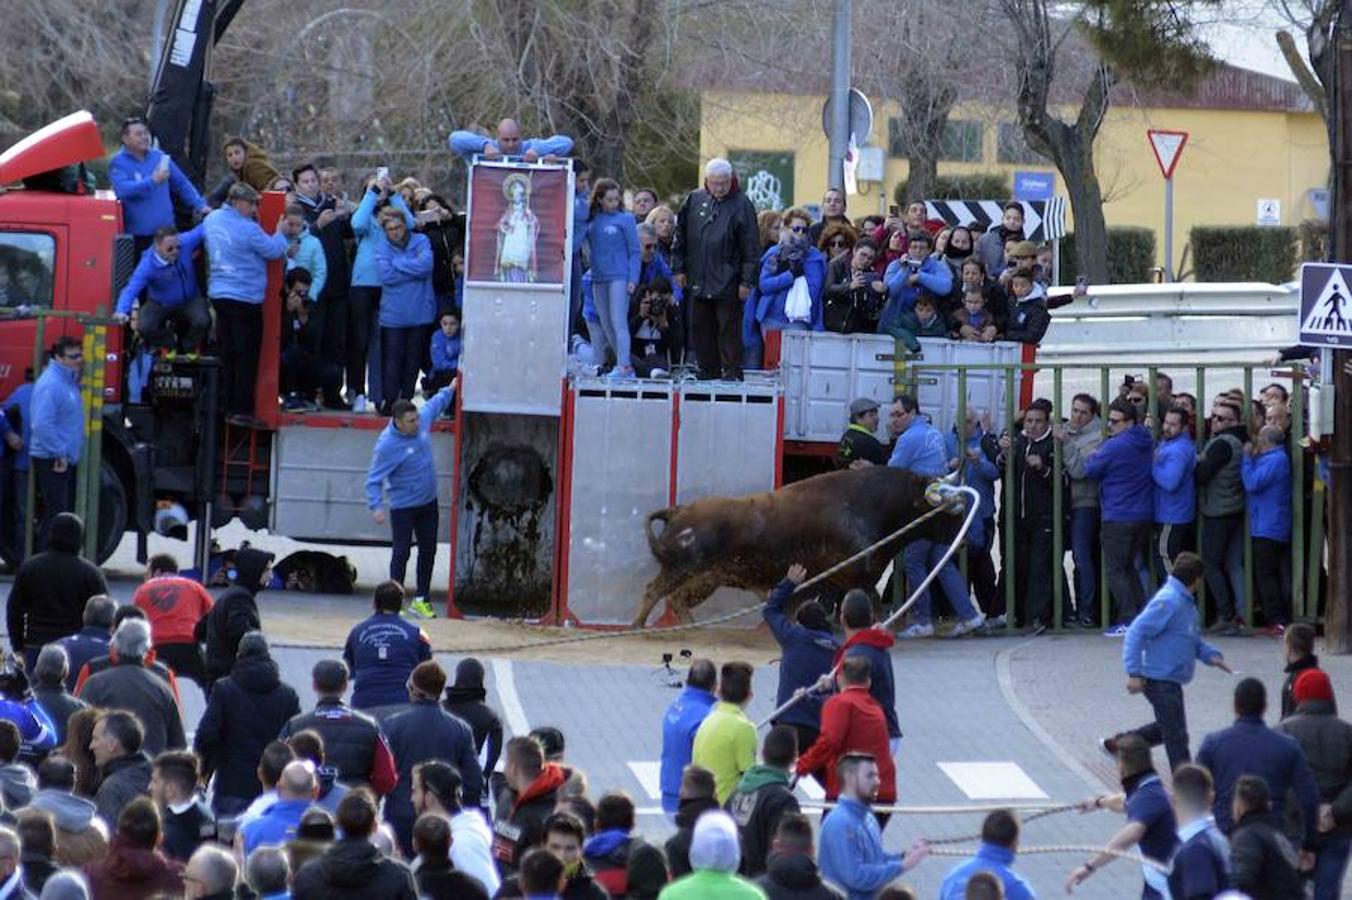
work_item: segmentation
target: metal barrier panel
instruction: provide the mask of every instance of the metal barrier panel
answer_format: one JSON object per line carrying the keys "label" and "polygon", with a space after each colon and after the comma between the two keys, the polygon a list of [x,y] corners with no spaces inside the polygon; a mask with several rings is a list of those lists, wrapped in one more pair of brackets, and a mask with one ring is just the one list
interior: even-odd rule
{"label": "metal barrier panel", "polygon": [[[297,425],[280,427],[277,432],[273,531],[301,540],[390,541],[389,526],[375,523],[367,505],[365,484],[372,452],[379,430],[319,428]],[[454,451],[454,435],[449,432],[433,432],[432,439],[438,466],[438,494],[441,511],[438,541],[449,541],[449,499],[451,495],[450,459]]]}
{"label": "metal barrier panel", "polygon": [[[856,398],[868,397],[885,406],[909,385],[895,383],[895,340],[884,335],[784,331],[781,363],[786,407],[784,436],[789,440],[836,443],[848,424],[848,404]],[[958,383],[955,369],[931,369],[926,366],[1018,364],[1023,345],[1011,342],[980,343],[921,337],[921,355],[907,374],[916,381],[922,410],[930,415],[936,427],[947,432],[956,413]],[[969,406],[989,411],[997,427],[1003,427],[1005,416],[1005,390],[1009,373],[996,369],[968,371],[966,388]],[[886,443],[885,414],[880,419],[879,438]]]}
{"label": "metal barrier panel", "polygon": [[630,623],[648,581],[658,573],[658,567],[649,550],[645,535],[645,516],[669,505],[672,458],[673,385],[645,382],[616,387],[598,379],[581,379],[575,383],[570,499],[567,546],[567,612],[584,625]]}
{"label": "metal barrier panel", "polygon": [[[778,432],[779,385],[773,382],[759,383],[749,381],[736,384],[685,383],[680,389],[677,444],[676,503],[686,503],[705,496],[739,496],[773,490],[775,485],[776,459],[781,449]],[[763,599],[749,592],[722,587],[697,608],[697,618],[705,619],[749,606]],[[748,616],[729,624],[752,627],[760,623],[759,617]]]}
{"label": "metal barrier panel", "polygon": [[556,287],[537,288],[526,285],[465,285],[463,311],[465,333],[461,364],[462,409],[473,412],[518,413],[558,416],[561,411],[561,383],[565,371],[569,298]]}

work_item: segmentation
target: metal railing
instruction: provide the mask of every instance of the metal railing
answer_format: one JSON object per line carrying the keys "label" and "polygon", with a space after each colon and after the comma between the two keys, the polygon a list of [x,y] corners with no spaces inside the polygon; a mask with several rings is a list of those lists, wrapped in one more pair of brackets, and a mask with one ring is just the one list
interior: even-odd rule
{"label": "metal railing", "polygon": [[[926,369],[953,369],[958,374],[958,406],[955,416],[960,465],[964,465],[962,450],[966,442],[967,372],[1001,370],[1010,378],[1032,378],[1045,373],[1051,374],[1052,427],[1064,421],[1068,404],[1063,385],[1066,371],[1098,373],[1100,417],[1107,435],[1107,406],[1118,397],[1113,376],[1146,370],[1147,407],[1156,439],[1161,427],[1157,411],[1156,374],[1165,370],[1174,381],[1177,396],[1180,383],[1193,387],[1199,416],[1192,422],[1198,452],[1210,436],[1208,378],[1219,370],[1242,372],[1244,426],[1250,430],[1255,369],[1277,380],[1291,379],[1287,446],[1292,467],[1291,495],[1292,529],[1290,544],[1292,620],[1313,620],[1319,611],[1321,566],[1323,557],[1325,487],[1316,464],[1308,505],[1306,501],[1304,371],[1298,366],[1271,367],[1246,361],[1212,363],[1187,367],[1147,365],[1141,366],[1042,363],[969,365],[925,365]],[[1000,544],[990,537],[992,551],[999,546],[1005,598],[1005,613],[1009,627],[1017,627],[1016,519],[1014,498],[1015,453],[1004,453],[1004,465],[997,493],[998,520],[1002,523]],[[1060,628],[1069,599],[1066,595],[1065,552],[1070,549],[1065,534],[1065,462],[1062,441],[1053,441],[1052,476],[1052,618],[1047,627]],[[1245,623],[1252,626],[1255,603],[1253,546],[1247,507],[1244,514],[1243,595],[1235,597],[1236,611],[1241,609]],[[1099,544],[1099,622],[1112,623],[1110,588],[1102,540]],[[1012,440],[1016,434],[1016,391],[1006,390],[1005,420]],[[1143,560],[1152,589],[1157,587],[1152,547]],[[1201,548],[1205,519],[1198,510],[1195,520],[1194,546]],[[1205,586],[1198,594],[1199,607],[1205,622],[1207,600]],[[961,561],[965,581],[967,569],[967,550],[964,546]],[[898,379],[898,389],[905,389],[909,379]],[[1207,560],[1209,565],[1224,565],[1224,560]],[[1233,385],[1212,385],[1228,391]],[[898,368],[906,364],[899,353]],[[900,556],[895,571],[901,572]]]}

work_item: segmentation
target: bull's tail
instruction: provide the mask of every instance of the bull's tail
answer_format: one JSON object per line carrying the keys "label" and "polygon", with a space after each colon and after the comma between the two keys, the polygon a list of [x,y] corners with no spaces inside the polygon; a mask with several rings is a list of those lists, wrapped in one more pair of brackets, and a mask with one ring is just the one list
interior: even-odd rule
{"label": "bull's tail", "polygon": [[674,512],[674,507],[656,511],[648,515],[645,521],[645,534],[651,551],[655,557],[661,558],[659,541],[660,535],[653,530],[654,523],[660,520],[665,528]]}

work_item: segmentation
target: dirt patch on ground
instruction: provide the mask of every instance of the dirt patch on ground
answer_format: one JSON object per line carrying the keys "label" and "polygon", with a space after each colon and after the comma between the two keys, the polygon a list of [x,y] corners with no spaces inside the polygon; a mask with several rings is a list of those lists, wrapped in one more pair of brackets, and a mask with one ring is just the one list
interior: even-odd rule
{"label": "dirt patch on ground", "polygon": [[[758,665],[780,656],[779,647],[765,628],[717,626],[667,633],[656,627],[638,635],[591,637],[603,633],[573,628],[544,627],[517,621],[490,619],[438,619],[420,622],[437,652],[491,656],[576,663],[627,665],[660,664],[663,653],[671,653],[678,668],[682,650],[721,661],[738,658]],[[264,629],[273,643],[299,646],[342,647],[352,626],[370,611],[366,602],[351,601],[340,604],[346,609],[320,608],[313,602],[301,602],[271,594],[259,599]],[[587,640],[536,647],[520,646],[585,636]],[[325,601],[324,608],[340,605]]]}

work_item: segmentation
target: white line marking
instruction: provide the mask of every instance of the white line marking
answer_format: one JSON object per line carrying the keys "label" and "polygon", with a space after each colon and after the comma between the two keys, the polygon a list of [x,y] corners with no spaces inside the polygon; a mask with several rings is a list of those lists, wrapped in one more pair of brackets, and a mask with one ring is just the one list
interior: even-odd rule
{"label": "white line marking", "polygon": [[642,761],[628,761],[627,765],[650,799],[661,801],[660,772],[660,762]]}
{"label": "white line marking", "polygon": [[496,687],[503,713],[512,736],[526,736],[531,731],[514,682],[513,664],[510,660],[494,658],[491,662]]}
{"label": "white line marking", "polygon": [[816,780],[809,777],[802,777],[797,784],[797,789],[808,801],[821,802],[825,800],[825,793],[824,788],[817,783]]}
{"label": "white line marking", "polygon": [[1010,761],[992,762],[937,762],[938,767],[972,800],[1043,799],[1048,797],[1017,763]]}
{"label": "white line marking", "polygon": [[1010,660],[1015,652],[1037,639],[1033,638],[998,652],[996,658],[997,678],[1000,689],[1006,703],[1024,725],[1064,766],[1095,792],[1102,791],[1106,781],[1095,775],[1058,742],[1037,722],[1023,702],[1018,697],[1014,689]]}

